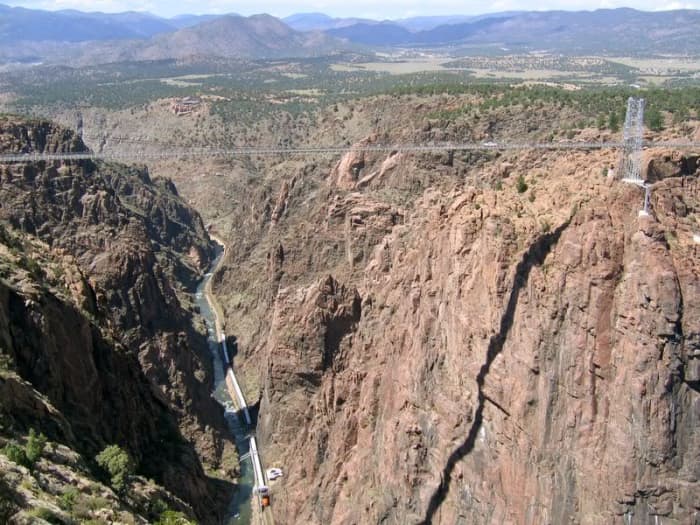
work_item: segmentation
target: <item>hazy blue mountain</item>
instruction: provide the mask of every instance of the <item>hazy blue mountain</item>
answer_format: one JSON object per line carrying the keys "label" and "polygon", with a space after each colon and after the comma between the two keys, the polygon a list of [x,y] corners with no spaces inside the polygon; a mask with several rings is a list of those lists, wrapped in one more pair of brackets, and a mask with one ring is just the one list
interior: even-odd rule
{"label": "hazy blue mountain", "polygon": [[412,32],[395,22],[370,25],[362,23],[338,29],[327,30],[328,34],[359,44],[384,47],[399,45],[428,46],[470,44],[496,44],[520,50],[545,49],[556,52],[591,53],[649,53],[660,52],[698,54],[700,47],[700,33],[697,29],[700,18],[700,11],[688,10],[657,12],[644,12],[626,8],[575,12],[561,11],[506,13],[476,17],[470,21],[456,24],[444,24],[429,30]]}
{"label": "hazy blue mountain", "polygon": [[165,20],[147,13],[128,12],[119,14],[87,13],[70,10],[53,12],[0,5],[0,43],[11,43],[19,41],[52,41],[75,42],[94,40],[132,39],[149,37],[161,33],[174,30],[173,26]]}
{"label": "hazy blue mountain", "polygon": [[[64,63],[76,60],[89,63],[201,56],[246,57],[285,57],[320,55],[361,46],[382,49],[398,46],[436,47],[443,46],[458,49],[462,46],[483,45],[505,47],[515,52],[538,50],[574,54],[688,53],[696,56],[700,51],[700,11],[686,10],[659,12],[643,12],[626,8],[576,12],[562,11],[501,13],[471,17],[459,23],[445,23],[429,29],[417,30],[444,21],[455,22],[465,17],[417,17],[393,22],[333,18],[321,13],[304,13],[286,17],[287,24],[267,14],[247,18],[234,15],[185,15],[171,19],[163,19],[148,13],[132,12],[113,14],[66,11],[51,12],[0,5],[0,62],[45,62]],[[325,32],[312,29],[331,25]]]}
{"label": "hazy blue mountain", "polygon": [[393,20],[394,23],[410,31],[415,32],[430,30],[442,25],[455,24],[472,21],[475,16],[465,15],[446,15],[444,16],[427,16],[413,17]]}
{"label": "hazy blue mountain", "polygon": [[[226,15],[200,15],[182,14],[167,20],[170,25],[177,29],[181,29],[195,26],[202,23],[211,21]],[[235,15],[233,12],[231,15]]]}
{"label": "hazy blue mountain", "polygon": [[379,22],[373,20],[357,18],[334,18],[322,13],[299,13],[288,16],[281,20],[295,30],[300,31],[328,30],[340,28],[362,23],[367,24],[374,24]]}
{"label": "hazy blue mountain", "polygon": [[327,30],[326,33],[337,38],[347,39],[351,42],[371,46],[391,46],[407,44],[415,41],[415,35],[410,31],[392,22],[383,22],[381,23],[360,23],[345,27]]}
{"label": "hazy blue mountain", "polygon": [[487,18],[472,22],[459,24],[443,25],[427,31],[412,32],[394,22],[385,22],[374,24],[361,23],[338,29],[327,30],[326,33],[338,38],[343,38],[351,42],[369,46],[388,47],[402,45],[429,45],[448,44],[454,42],[459,42],[492,26],[500,24],[504,18]]}
{"label": "hazy blue mountain", "polygon": [[501,12],[477,15],[454,15],[432,16],[420,16],[393,20],[393,22],[413,32],[425,31],[430,30],[443,25],[451,25],[470,22],[475,22],[486,18],[503,17],[511,16],[521,14],[523,11],[510,11],[506,12]]}
{"label": "hazy blue mountain", "polygon": [[133,58],[146,59],[178,58],[195,55],[208,56],[256,58],[259,57],[283,57],[312,55],[332,51],[334,39],[322,33],[302,33],[294,30],[277,18],[264,14],[247,17],[236,15],[228,15],[168,34],[159,35],[140,46]]}

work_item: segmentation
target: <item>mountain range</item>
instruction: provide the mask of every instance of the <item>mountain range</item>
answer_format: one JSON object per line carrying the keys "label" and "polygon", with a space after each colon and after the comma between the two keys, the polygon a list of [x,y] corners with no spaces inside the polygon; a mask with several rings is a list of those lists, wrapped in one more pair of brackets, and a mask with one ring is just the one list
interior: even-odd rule
{"label": "mountain range", "polygon": [[219,15],[182,15],[168,20],[146,12],[128,12],[112,14],[71,10],[50,11],[12,7],[0,3],[0,44],[12,43],[20,40],[27,41],[50,41],[73,42],[149,38],[158,34],[172,32],[210,20]]}
{"label": "mountain range", "polygon": [[700,11],[686,10],[659,12],[644,12],[626,8],[578,12],[560,11],[504,13],[475,18],[465,22],[445,24],[422,31],[411,31],[397,22],[368,23],[362,22],[353,25],[326,30],[327,34],[358,44],[373,46],[404,46],[469,45],[499,45],[524,51],[541,50],[566,53],[657,53],[661,52],[694,54],[700,50],[700,38],[695,28],[700,21]]}
{"label": "mountain range", "polygon": [[448,47],[453,51],[481,46],[507,49],[516,52],[543,51],[566,54],[637,54],[672,53],[697,54],[700,49],[700,34],[695,29],[700,21],[700,11],[682,10],[650,13],[626,8],[582,11],[507,12],[475,16],[420,17],[380,21],[356,18],[333,18],[321,13],[296,14],[281,20],[269,15],[187,15],[166,19],[148,13],[134,12],[115,14],[33,10],[0,5],[0,63],[25,62],[44,62],[85,64],[198,56],[249,58],[277,58],[327,55],[334,52],[410,47],[423,48]]}

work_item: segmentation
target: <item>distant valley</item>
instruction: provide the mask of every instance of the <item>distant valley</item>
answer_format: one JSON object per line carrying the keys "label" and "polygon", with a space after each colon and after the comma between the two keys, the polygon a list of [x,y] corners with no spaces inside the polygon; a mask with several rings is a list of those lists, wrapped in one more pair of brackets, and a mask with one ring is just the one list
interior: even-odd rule
{"label": "distant valley", "polygon": [[53,12],[0,6],[0,64],[48,63],[74,65],[92,65],[113,62],[189,58],[195,56],[250,59],[325,56],[349,51],[373,54],[408,50],[447,54],[451,56],[496,55],[539,52],[570,55],[596,54],[600,55],[651,56],[660,54],[695,55],[700,48],[700,35],[695,29],[700,21],[700,11],[684,10],[651,13],[627,9],[587,11],[506,12],[475,16],[421,17],[380,21],[357,18],[340,19],[317,13],[293,15],[281,20],[268,15],[241,16],[232,14],[200,16],[188,15],[167,19],[146,13],[103,14],[72,11]]}

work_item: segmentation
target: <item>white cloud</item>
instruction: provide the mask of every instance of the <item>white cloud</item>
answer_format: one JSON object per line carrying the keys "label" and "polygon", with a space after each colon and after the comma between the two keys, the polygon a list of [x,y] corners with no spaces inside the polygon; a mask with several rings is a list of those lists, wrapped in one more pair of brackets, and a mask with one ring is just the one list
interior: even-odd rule
{"label": "white cloud", "polygon": [[661,11],[672,10],[693,9],[698,8],[691,3],[674,1],[659,7],[653,10]]}

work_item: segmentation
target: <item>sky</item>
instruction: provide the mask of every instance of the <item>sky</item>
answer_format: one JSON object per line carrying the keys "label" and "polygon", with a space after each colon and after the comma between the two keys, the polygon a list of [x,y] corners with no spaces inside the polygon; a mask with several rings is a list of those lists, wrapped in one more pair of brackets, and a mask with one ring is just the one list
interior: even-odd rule
{"label": "sky", "polygon": [[490,0],[486,1],[452,0],[369,0],[297,0],[291,1],[275,0],[63,0],[0,0],[0,4],[46,10],[75,9],[86,11],[119,12],[132,10],[137,11],[147,11],[161,16],[170,17],[180,14],[206,14],[236,13],[246,15],[264,12],[280,17],[303,12],[321,12],[338,17],[358,17],[378,19],[392,19],[416,16],[453,14],[478,14],[510,10],[548,10],[552,9],[575,10],[589,10],[601,8],[629,7],[649,11],[675,9],[700,9],[700,0],[568,0]]}

